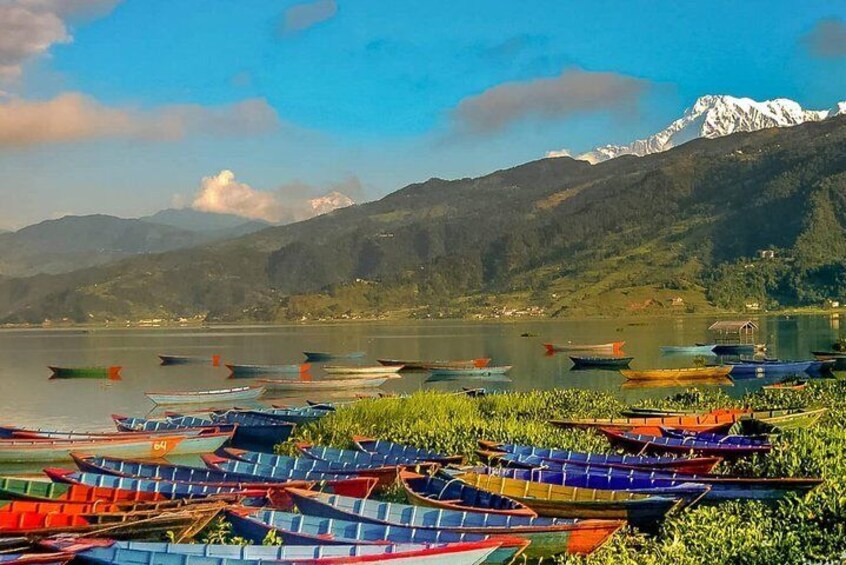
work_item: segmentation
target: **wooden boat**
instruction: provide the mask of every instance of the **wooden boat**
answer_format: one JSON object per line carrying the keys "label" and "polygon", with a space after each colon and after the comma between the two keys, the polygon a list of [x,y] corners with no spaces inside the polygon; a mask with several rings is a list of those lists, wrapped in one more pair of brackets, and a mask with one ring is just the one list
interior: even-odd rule
{"label": "wooden boat", "polygon": [[714,345],[712,344],[706,344],[702,345],[667,346],[660,346],[660,351],[664,354],[705,355],[714,355],[713,349]]}
{"label": "wooden boat", "polygon": [[636,407],[632,406],[620,412],[620,415],[624,417],[645,418],[662,417],[689,416],[699,414],[700,412],[690,409],[665,409],[646,407]]}
{"label": "wooden boat", "polygon": [[478,377],[505,375],[512,367],[510,364],[505,366],[491,366],[467,368],[449,368],[433,369],[430,373],[434,376]]}
{"label": "wooden boat", "polygon": [[212,452],[219,448],[232,437],[232,432],[220,432],[193,436],[181,435],[146,435],[136,438],[130,435],[124,438],[114,438],[85,440],[19,439],[0,439],[0,463],[55,461],[68,459],[71,452],[83,452],[91,454],[143,458],[160,458],[169,455],[179,455]]}
{"label": "wooden boat", "polygon": [[378,376],[349,379],[259,379],[256,381],[271,391],[295,392],[300,391],[327,390],[337,390],[351,388],[368,388],[379,387],[390,379],[401,378],[395,374],[387,374]]}
{"label": "wooden boat", "polygon": [[752,361],[729,361],[725,363],[731,367],[729,376],[733,379],[752,378],[761,378],[769,376],[790,375],[804,374],[811,368],[813,361],[785,362],[777,360]]}
{"label": "wooden boat", "polygon": [[745,446],[764,445],[770,445],[770,436],[765,434],[757,435],[719,434],[711,433],[701,433],[676,430],[662,429],[660,434],[665,437],[671,437],[684,439],[688,438],[692,440],[700,440],[713,443],[739,445]]}
{"label": "wooden boat", "polygon": [[758,352],[763,352],[767,349],[766,344],[714,344],[712,350],[715,354],[722,355],[733,355],[752,354]]}
{"label": "wooden boat", "polygon": [[74,553],[53,552],[51,553],[11,553],[0,555],[0,562],[4,565],[64,565],[74,558]]}
{"label": "wooden boat", "polygon": [[344,359],[358,359],[366,356],[365,352],[356,351],[354,352],[337,353],[329,352],[303,352],[307,360],[314,362],[321,362]]}
{"label": "wooden boat", "polygon": [[663,496],[655,496],[624,491],[590,489],[546,484],[484,474],[466,473],[457,476],[465,483],[521,502],[533,510],[540,516],[566,518],[589,518],[625,520],[633,526],[648,531],[654,531],[667,514],[683,505],[683,499]]}
{"label": "wooden boat", "polygon": [[371,366],[351,365],[326,365],[322,368],[327,374],[336,375],[379,375],[395,373],[399,372],[404,367],[401,365],[386,366],[380,365]]}
{"label": "wooden boat", "polygon": [[485,560],[486,564],[505,565],[514,562],[530,544],[527,540],[512,536],[495,536],[393,526],[385,526],[354,521],[334,520],[314,516],[267,510],[250,511],[246,510],[231,510],[226,513],[226,520],[233,525],[233,534],[260,545],[271,530],[283,541],[284,547],[323,545],[329,546],[338,545],[374,546],[383,547],[398,544],[449,544],[494,539],[503,544]]}
{"label": "wooden boat", "polygon": [[462,455],[447,455],[429,450],[361,436],[353,436],[352,440],[354,447],[360,451],[368,453],[373,453],[388,457],[392,457],[412,463],[421,462],[439,463],[444,465],[451,464],[460,464],[464,461]]}
{"label": "wooden boat", "polygon": [[105,537],[113,539],[165,539],[170,536],[176,541],[188,540],[198,533],[227,506],[225,502],[215,501],[187,509],[163,512],[157,510],[109,513],[82,514],[55,513],[0,512],[0,537],[23,536],[32,541],[61,534],[84,535],[90,537]]}
{"label": "wooden boat", "polygon": [[89,540],[60,542],[50,547],[65,547],[69,551],[74,551],[81,562],[99,565],[124,565],[130,563],[143,563],[147,565],[254,565],[261,563],[328,565],[340,565],[346,563],[365,563],[375,565],[435,565],[446,563],[457,565],[475,565],[484,561],[500,547],[501,543],[495,539],[436,546],[417,545],[403,546],[295,546],[291,547],[263,546],[243,547],[239,546],[155,543],[121,543],[108,540],[103,543],[93,543]]}
{"label": "wooden boat", "polygon": [[300,364],[274,365],[262,365],[228,364],[224,365],[230,370],[231,376],[236,377],[273,374],[294,374],[307,372],[311,367],[311,363],[302,363]]}
{"label": "wooden boat", "polygon": [[708,473],[722,460],[718,457],[696,458],[664,457],[650,457],[635,455],[625,455],[586,453],[567,450],[539,448],[527,445],[505,444],[480,440],[479,444],[485,454],[510,466],[520,466],[528,468],[541,467],[536,462],[569,463],[596,464],[626,468],[644,468],[684,473]]}
{"label": "wooden boat", "polygon": [[276,456],[276,465],[256,464],[247,461],[230,459],[212,455],[206,455],[201,458],[208,468],[238,475],[252,476],[257,481],[277,481],[282,482],[298,478],[305,480],[339,480],[355,477],[373,478],[378,481],[377,486],[384,487],[391,486],[395,481],[399,469],[395,466],[385,466],[373,467],[355,466],[303,458],[294,458],[283,456]]}
{"label": "wooden boat", "polygon": [[504,535],[520,537],[533,542],[526,551],[526,557],[536,558],[548,555],[552,550],[560,554],[563,547],[576,553],[587,554],[598,548],[626,523],[621,521],[603,520],[571,520],[495,514],[480,512],[462,512],[440,509],[425,509],[418,507],[372,500],[321,494],[297,489],[288,489],[300,512],[320,517],[371,523],[387,526],[413,527],[423,529],[445,530],[461,533],[485,533],[491,535]]}
{"label": "wooden boat", "polygon": [[631,380],[659,380],[682,379],[715,379],[724,378],[728,376],[732,369],[730,366],[707,366],[705,367],[696,367],[672,369],[633,370],[629,369],[620,371],[625,378]]}
{"label": "wooden boat", "polygon": [[316,421],[330,413],[330,410],[325,410],[307,407],[301,408],[277,408],[255,409],[235,409],[244,412],[252,412],[265,414],[280,418],[284,421],[300,425],[311,423]]}
{"label": "wooden boat", "polygon": [[800,429],[810,427],[817,423],[827,411],[826,407],[812,410],[793,409],[779,410],[749,411],[743,414],[738,419],[744,423],[747,421],[754,423],[760,423],[783,430]]}
{"label": "wooden boat", "polygon": [[570,358],[574,364],[574,368],[601,368],[612,369],[627,368],[633,359],[633,357],[599,356],[575,356],[571,355]]}
{"label": "wooden boat", "polygon": [[[74,456],[74,460],[78,468],[83,472],[139,479],[162,480],[174,483],[187,483],[210,487],[226,487],[241,492],[276,491],[266,493],[271,506],[278,507],[278,501],[288,501],[287,496],[280,489],[290,486],[301,488],[313,488],[318,485],[323,491],[365,498],[369,496],[377,484],[375,479],[363,477],[346,477],[338,479],[327,479],[323,476],[316,476],[309,478],[304,473],[300,473],[301,479],[284,478],[279,480],[242,473],[226,472],[220,470],[165,463],[154,463],[144,461],[99,457]],[[282,507],[289,509],[290,505]]]}
{"label": "wooden boat", "polygon": [[489,491],[466,483],[462,481],[448,480],[435,476],[427,476],[407,471],[400,471],[399,476],[399,482],[404,491],[409,503],[420,506],[459,511],[474,512],[480,511],[491,514],[531,516],[539,515],[524,504],[504,495],[493,493]]}
{"label": "wooden boat", "polygon": [[625,341],[617,341],[603,344],[574,344],[569,342],[566,344],[547,343],[543,344],[548,353],[563,352],[585,352],[589,351],[594,352],[605,352],[618,354],[622,351]]}
{"label": "wooden boat", "polygon": [[178,404],[205,403],[226,402],[257,399],[265,393],[265,387],[261,386],[243,386],[224,389],[197,391],[149,392],[145,392],[145,395],[153,402],[158,405],[169,404]]}
{"label": "wooden boat", "polygon": [[52,373],[51,378],[55,379],[78,378],[93,378],[98,379],[121,380],[120,372],[122,368],[121,366],[101,366],[79,367],[70,367],[48,366]]}
{"label": "wooden boat", "polygon": [[477,359],[442,361],[400,360],[390,359],[379,359],[376,361],[385,366],[402,366],[401,370],[410,371],[429,371],[439,369],[452,369],[479,368],[488,366],[491,360],[490,358],[477,358]]}
{"label": "wooden boat", "polygon": [[728,413],[721,414],[702,414],[686,416],[672,416],[651,418],[589,418],[552,420],[551,423],[557,427],[568,428],[595,429],[602,427],[607,429],[626,430],[637,428],[644,430],[650,430],[660,433],[660,428],[682,429],[691,431],[714,432],[725,431],[740,419],[740,415]]}
{"label": "wooden boat", "polygon": [[718,502],[728,500],[751,500],[772,501],[779,500],[791,493],[807,492],[822,483],[821,479],[735,477],[726,475],[700,475],[582,466],[563,465],[557,470],[535,470],[481,467],[464,471],[556,485],[576,486],[604,490],[625,490],[662,496],[684,497],[687,504],[700,499],[704,502]]}
{"label": "wooden boat", "polygon": [[781,382],[762,386],[762,389],[769,390],[796,391],[804,390],[807,386],[808,382],[807,380],[788,380]]}
{"label": "wooden boat", "polygon": [[160,364],[165,366],[170,365],[204,364],[206,364],[210,362],[213,367],[219,367],[221,359],[220,355],[214,354],[209,357],[205,356],[191,356],[181,355],[159,354]]}
{"label": "wooden boat", "polygon": [[132,491],[102,487],[97,488],[83,485],[73,485],[65,483],[47,482],[40,480],[31,480],[8,477],[0,477],[0,500],[27,500],[48,502],[55,501],[79,503],[93,503],[97,502],[104,504],[122,502],[145,502],[165,500],[164,496],[155,492]]}
{"label": "wooden boat", "polygon": [[[384,478],[393,482],[397,469],[401,467],[412,466],[419,469],[426,468],[433,470],[437,468],[439,464],[425,463],[417,461],[411,462],[395,457],[387,457],[380,455],[320,446],[315,447],[310,444],[297,444],[298,448],[305,458],[325,463],[330,463],[334,469],[340,468],[351,471],[357,469],[375,469],[390,468],[394,470],[393,476]],[[291,467],[291,457],[256,452],[227,449],[222,450],[226,456],[262,467],[275,467],[284,470]],[[303,468],[309,468],[301,460],[297,465]]]}
{"label": "wooden boat", "polygon": [[846,352],[834,351],[811,351],[812,355],[818,360],[825,361],[833,361],[834,363],[831,369],[838,371],[842,371],[846,370]]}
{"label": "wooden boat", "polygon": [[183,435],[190,437],[201,435],[206,435],[219,432],[230,432],[232,427],[221,426],[207,429],[194,429],[185,428],[176,434],[172,431],[161,431],[139,432],[130,436],[121,431],[111,432],[88,432],[31,428],[20,428],[12,426],[0,426],[0,439],[42,439],[65,440],[99,440],[116,439],[139,438],[145,436],[153,438],[170,435]]}
{"label": "wooden boat", "polygon": [[772,449],[772,445],[768,443],[754,443],[750,442],[743,444],[720,441],[709,441],[698,435],[686,436],[659,436],[626,432],[619,432],[614,430],[600,429],[613,446],[622,448],[633,453],[670,454],[689,454],[693,453],[704,456],[714,456],[729,460],[733,460],[758,454],[768,454]]}

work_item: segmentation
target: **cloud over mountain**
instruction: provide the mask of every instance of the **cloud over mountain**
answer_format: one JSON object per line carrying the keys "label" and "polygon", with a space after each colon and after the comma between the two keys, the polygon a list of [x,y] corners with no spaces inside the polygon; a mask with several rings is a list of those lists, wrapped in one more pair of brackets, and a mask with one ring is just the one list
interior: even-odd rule
{"label": "cloud over mountain", "polygon": [[536,79],[523,82],[512,82],[500,84],[462,100],[453,112],[452,117],[459,131],[480,134],[496,132],[524,119],[562,119],[582,112],[618,111],[632,108],[649,85],[647,81],[612,72],[594,72],[568,68],[557,77]]}
{"label": "cloud over mountain", "polygon": [[354,177],[330,186],[326,194],[316,195],[317,188],[307,184],[296,182],[281,186],[275,190],[269,191],[258,190],[245,183],[237,181],[234,173],[229,170],[222,170],[216,175],[203,178],[191,205],[193,209],[208,212],[233,215],[275,223],[283,223],[302,220],[354,204],[352,198],[338,191],[346,188],[360,191],[360,182]]}

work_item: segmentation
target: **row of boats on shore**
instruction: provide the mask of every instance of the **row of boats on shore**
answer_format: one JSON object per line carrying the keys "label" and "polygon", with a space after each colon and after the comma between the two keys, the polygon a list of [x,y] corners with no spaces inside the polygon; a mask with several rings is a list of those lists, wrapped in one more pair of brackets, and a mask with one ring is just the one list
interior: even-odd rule
{"label": "row of boats on shore", "polygon": [[[308,406],[224,410],[187,414],[169,413],[157,419],[113,415],[114,431],[86,432],[0,427],[0,453],[5,461],[72,462],[76,468],[46,467],[44,481],[0,476],[0,547],[9,553],[1,559],[6,563],[63,563],[74,558],[84,563],[166,565],[253,565],[263,560],[285,563],[333,564],[510,563],[520,558],[540,559],[559,554],[587,554],[599,548],[625,525],[654,534],[665,517],[698,505],[733,500],[777,501],[792,493],[804,494],[823,482],[818,478],[731,476],[712,472],[721,461],[764,456],[772,450],[774,433],[814,426],[827,410],[757,410],[729,408],[700,413],[632,407],[616,418],[553,420],[552,426],[596,430],[624,454],[582,452],[478,439],[477,460],[468,465],[464,457],[374,438],[352,437],[347,448],[296,442],[296,456],[274,454],[274,446],[289,439],[297,426],[317,421],[342,408],[316,402]],[[232,534],[258,545],[270,539],[282,542],[282,547],[187,543],[218,516],[230,524]],[[161,458],[184,453],[201,453],[202,466],[174,464]],[[384,501],[380,493],[397,485],[408,503]]]}

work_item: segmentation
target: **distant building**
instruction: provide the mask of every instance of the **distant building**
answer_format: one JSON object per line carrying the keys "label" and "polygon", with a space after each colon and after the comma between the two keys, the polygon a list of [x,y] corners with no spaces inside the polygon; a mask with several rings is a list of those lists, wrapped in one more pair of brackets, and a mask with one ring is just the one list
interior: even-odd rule
{"label": "distant building", "polygon": [[681,297],[675,297],[671,298],[671,306],[674,307],[682,307],[686,304],[685,303],[684,299]]}
{"label": "distant building", "polygon": [[840,304],[839,300],[831,299],[827,299],[824,305],[824,307],[831,308],[839,308]]}
{"label": "distant building", "polygon": [[758,254],[759,258],[764,259],[774,259],[775,257],[775,250],[758,250]]}
{"label": "distant building", "polygon": [[[757,324],[751,320],[732,321],[728,320],[715,322],[708,328],[712,335],[715,344],[755,344],[755,335],[759,328]],[[749,303],[757,306],[757,302],[753,303]]]}
{"label": "distant building", "polygon": [[745,309],[748,311],[758,311],[760,310],[760,306],[759,302],[746,302],[745,305]]}

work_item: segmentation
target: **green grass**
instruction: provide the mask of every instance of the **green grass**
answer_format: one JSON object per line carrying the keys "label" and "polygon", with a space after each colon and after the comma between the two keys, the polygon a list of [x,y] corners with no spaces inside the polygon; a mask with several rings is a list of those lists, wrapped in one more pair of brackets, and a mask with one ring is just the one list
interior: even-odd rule
{"label": "green grass", "polygon": [[[561,557],[559,563],[604,564],[687,564],[718,563],[755,564],[818,562],[840,562],[846,550],[846,381],[819,381],[803,392],[764,391],[734,401],[720,391],[691,391],[651,404],[666,407],[706,409],[747,404],[758,409],[785,406],[828,406],[831,412],[813,429],[786,433],[778,438],[772,455],[728,466],[722,465],[717,471],[762,476],[822,476],[826,483],[804,497],[791,497],[771,507],[755,502],[735,502],[697,507],[669,519],[655,538],[630,531],[616,535],[610,543],[588,558]],[[598,417],[615,415],[624,405],[606,393],[578,390],[554,390],[496,395],[478,399],[432,392],[419,392],[408,398],[364,400],[342,408],[318,422],[300,429],[294,439],[349,448],[351,435],[368,435],[448,453],[461,453],[474,462],[477,438],[591,451],[609,451],[607,442],[596,433],[576,430],[560,430],[546,423],[552,417]],[[290,444],[279,447],[282,452],[290,449]]]}

